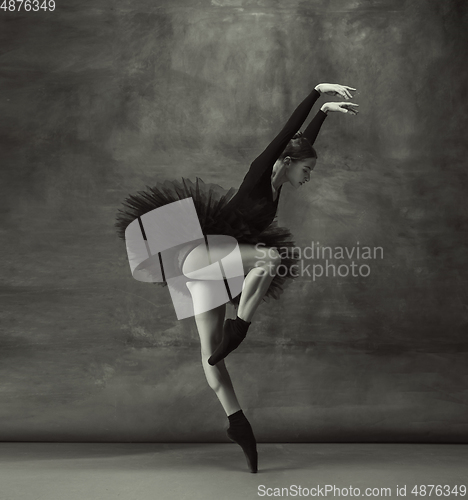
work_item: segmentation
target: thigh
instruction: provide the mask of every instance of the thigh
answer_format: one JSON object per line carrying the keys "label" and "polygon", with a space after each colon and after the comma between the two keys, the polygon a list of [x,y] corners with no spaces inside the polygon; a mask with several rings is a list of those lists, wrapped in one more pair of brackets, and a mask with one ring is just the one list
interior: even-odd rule
{"label": "thigh", "polygon": [[[221,339],[226,310],[226,303],[219,306],[199,314],[195,314],[195,320],[200,338],[201,347],[203,352],[211,354],[218,345]],[[192,296],[195,305],[199,302],[206,300],[206,294],[211,291],[205,288],[209,286],[209,282],[193,282],[187,284]]]}
{"label": "thigh", "polygon": [[240,251],[244,268],[246,274],[254,268],[267,263],[279,264],[281,260],[279,254],[275,248],[261,246],[257,248],[255,245],[240,243],[239,246]]}
{"label": "thigh", "polygon": [[209,247],[209,254],[207,250],[206,244],[203,242],[190,251],[184,260],[182,266],[182,273],[195,279],[216,279],[216,275],[212,275],[204,269],[208,267],[213,263],[216,262],[226,257],[229,253],[232,247],[232,244],[211,244]]}
{"label": "thigh", "polygon": [[195,280],[185,283],[191,295],[193,308],[193,313],[195,317],[204,318],[204,314],[223,305],[229,300],[228,297],[224,280],[220,279],[221,280]]}
{"label": "thigh", "polygon": [[[210,265],[210,257],[212,262],[216,262],[222,259],[225,270],[231,264],[234,271],[236,262],[230,262],[228,257],[226,257],[226,250],[231,245],[210,245],[209,258],[204,242],[192,250],[186,257],[182,266],[182,272],[187,275],[191,275],[194,279],[214,279],[216,278],[200,270]],[[240,243],[238,245],[243,265],[244,275],[247,275],[250,270],[262,264],[269,263],[279,263],[281,259],[276,249],[262,246],[257,249],[256,245]],[[201,271],[199,277],[194,273]],[[233,276],[234,272],[228,273]]]}

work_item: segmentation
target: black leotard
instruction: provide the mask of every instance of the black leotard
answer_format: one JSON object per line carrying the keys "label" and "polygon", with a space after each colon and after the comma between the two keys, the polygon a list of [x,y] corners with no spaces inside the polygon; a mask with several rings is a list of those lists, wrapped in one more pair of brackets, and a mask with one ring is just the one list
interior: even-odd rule
{"label": "black leotard", "polygon": [[[235,196],[230,200],[225,209],[239,208],[248,215],[248,206],[258,201],[263,201],[269,216],[268,220],[263,227],[258,228],[261,232],[274,220],[282,187],[281,185],[274,201],[273,197],[271,179],[273,166],[293,136],[300,128],[307,117],[313,105],[320,95],[318,91],[314,89],[297,107],[283,128],[267,147],[251,164]],[[324,111],[319,110],[303,134],[313,145],[321,126],[327,115]]]}

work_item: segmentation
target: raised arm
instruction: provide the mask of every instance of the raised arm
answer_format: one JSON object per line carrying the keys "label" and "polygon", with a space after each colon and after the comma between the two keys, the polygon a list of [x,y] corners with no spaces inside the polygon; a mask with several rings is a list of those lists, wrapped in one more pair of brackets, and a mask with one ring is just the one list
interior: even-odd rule
{"label": "raised arm", "polygon": [[320,96],[320,93],[314,88],[311,93],[300,103],[282,129],[256,160],[260,159],[263,161],[271,161],[275,162],[284,150],[291,139],[300,128],[308,116],[311,110],[313,105]]}
{"label": "raised arm", "polygon": [[[346,101],[352,97],[351,92],[357,89],[337,84],[318,84],[312,91],[299,105],[295,110],[283,128],[267,147],[252,163],[247,173],[241,186],[244,190],[255,184],[268,168],[272,167],[286,147],[293,136],[298,131],[310,112],[313,105],[321,94],[345,97]],[[356,114],[358,105],[348,102],[335,103],[329,102],[324,104],[312,120],[302,135],[313,145],[324,121],[330,111],[338,111],[344,113]]]}
{"label": "raised arm", "polygon": [[322,107],[317,113],[304,131],[303,136],[308,140],[311,145],[313,145],[317,137],[321,127],[327,115],[326,109]]}
{"label": "raised arm", "polygon": [[[266,169],[273,165],[284,150],[291,139],[305,121],[313,105],[320,96],[320,92],[313,88],[311,93],[300,103],[282,129],[261,154],[253,161],[249,170],[246,176],[246,180],[248,176],[249,181],[254,182],[259,179]],[[319,114],[323,115],[322,123],[327,114],[319,110]]]}
{"label": "raised arm", "polygon": [[[344,113],[356,114],[357,110],[354,108],[358,106],[357,104],[343,102],[341,103],[335,103],[331,102],[323,104],[302,135],[313,145],[317,137],[323,122],[330,111],[338,111]],[[348,100],[352,97],[351,91],[355,91],[357,89],[350,87],[337,84],[326,84],[318,84],[315,88],[318,92],[330,95],[343,97]]]}

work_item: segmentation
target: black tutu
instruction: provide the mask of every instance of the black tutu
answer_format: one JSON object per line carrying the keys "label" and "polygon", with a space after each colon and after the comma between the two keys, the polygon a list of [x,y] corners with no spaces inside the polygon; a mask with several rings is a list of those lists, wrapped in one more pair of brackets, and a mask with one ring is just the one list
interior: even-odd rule
{"label": "black tutu", "polygon": [[[238,190],[234,188],[227,190],[215,183],[206,183],[201,179],[197,177],[195,182],[182,176],[182,180],[166,180],[162,182],[157,182],[153,187],[146,186],[147,190],[131,195],[123,202],[124,208],[118,210],[115,226],[119,237],[125,241],[125,231],[128,225],[137,218],[159,207],[184,199],[191,197],[195,206],[203,235],[226,235],[235,238],[238,243],[245,243],[255,245],[262,242],[266,247],[272,247],[278,250],[281,257],[281,264],[278,272],[273,279],[263,299],[264,302],[269,302],[271,298],[278,300],[283,291],[299,273],[291,267],[298,264],[299,256],[290,232],[287,228],[278,226],[276,218],[269,224],[268,214],[264,211],[264,203],[260,201],[249,205],[248,209],[231,208],[226,206]],[[184,255],[178,255],[180,265],[193,247],[185,246]],[[230,300],[231,304],[237,308],[241,297],[241,293]],[[158,280],[157,285],[167,286],[166,282]]]}

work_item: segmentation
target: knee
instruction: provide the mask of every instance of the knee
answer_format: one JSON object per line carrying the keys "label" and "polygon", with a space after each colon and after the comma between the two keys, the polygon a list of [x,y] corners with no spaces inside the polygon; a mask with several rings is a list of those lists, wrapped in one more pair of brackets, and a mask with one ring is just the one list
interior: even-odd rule
{"label": "knee", "polygon": [[215,392],[219,392],[223,385],[222,376],[218,367],[209,365],[208,360],[211,354],[207,354],[202,351],[202,362],[204,369],[207,382],[210,388]]}
{"label": "knee", "polygon": [[185,258],[183,262],[181,270],[184,275],[196,272],[205,267],[209,264],[205,244],[203,243],[194,248],[190,252]]}
{"label": "knee", "polygon": [[201,355],[202,363],[204,366],[204,367],[208,364],[208,360],[212,353],[210,349],[206,347],[202,346],[201,349]]}

